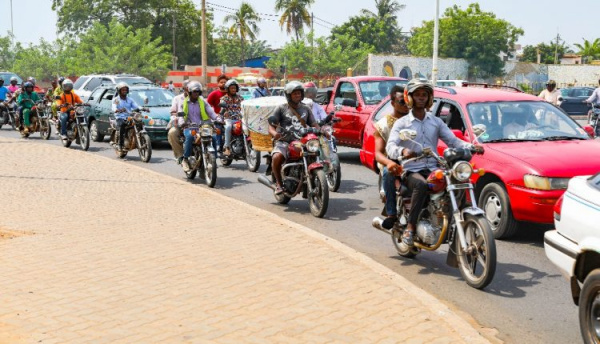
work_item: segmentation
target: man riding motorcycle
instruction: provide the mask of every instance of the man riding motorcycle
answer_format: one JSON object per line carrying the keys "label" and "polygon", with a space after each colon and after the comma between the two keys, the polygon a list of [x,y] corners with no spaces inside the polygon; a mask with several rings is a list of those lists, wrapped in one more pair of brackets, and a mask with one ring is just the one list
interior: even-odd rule
{"label": "man riding motorcycle", "polygon": [[296,81],[291,81],[284,88],[287,103],[277,107],[273,115],[268,119],[269,125],[269,132],[274,141],[274,147],[272,151],[272,162],[273,172],[276,182],[275,194],[282,194],[284,191],[282,181],[282,166],[288,156],[288,145],[294,138],[293,133],[298,131],[307,126],[318,128],[318,125],[313,116],[311,109],[301,102],[304,98],[304,88],[300,82]]}
{"label": "man riding motorcycle", "polygon": [[270,91],[266,88],[267,82],[266,84],[266,79],[263,77],[261,77],[257,79],[257,88],[253,90],[252,98],[257,98],[270,96],[271,95]]}
{"label": "man riding motorcycle", "polygon": [[225,123],[225,135],[224,150],[223,154],[228,157],[231,153],[230,149],[231,137],[231,133],[233,125],[231,117],[235,115],[239,115],[241,112],[241,102],[243,101],[243,97],[238,94],[239,90],[239,85],[236,80],[232,79],[225,84],[225,88],[227,92],[227,94],[221,98],[221,103],[227,104],[227,107],[223,115]]}
{"label": "man riding motorcycle", "polygon": [[[201,96],[202,92],[202,86],[198,81],[193,81],[188,84],[189,96],[185,98],[178,110],[178,113],[183,113],[183,117],[178,117],[178,125],[180,126],[193,124],[200,125],[202,121],[217,120],[217,116],[208,102]],[[195,139],[190,129],[185,129],[183,132],[185,138],[183,155],[181,163],[184,171],[188,173],[191,169],[188,159],[193,154],[193,144]]]}
{"label": "man riding motorcycle", "polygon": [[180,141],[181,131],[177,124],[177,114],[185,99],[185,98],[189,96],[188,89],[189,80],[183,80],[183,93],[180,94],[174,97],[172,101],[172,105],[170,110],[171,118],[169,125],[170,127],[168,133],[168,141],[171,146],[174,156],[177,159],[178,163],[181,163],[183,156],[183,146]]}
{"label": "man riding motorcycle", "polygon": [[[114,112],[116,119],[117,127],[119,131],[119,137],[118,150],[123,151],[124,138],[127,121],[126,120],[130,113],[134,110],[142,109],[132,98],[128,97],[129,90],[129,86],[124,82],[119,82],[116,87],[117,91],[117,96],[113,102],[112,107],[112,111]],[[63,86],[64,88],[64,81]]]}
{"label": "man riding motorcycle", "polygon": [[0,78],[0,102],[3,102],[7,100],[7,98],[9,98],[11,94],[10,90],[5,86],[4,85],[4,79]]}
{"label": "man riding motorcycle", "polygon": [[[407,115],[397,120],[393,126],[386,147],[387,154],[391,160],[408,159],[422,154],[422,148],[416,142],[435,151],[439,138],[450,147],[476,149],[482,153],[483,147],[471,144],[456,138],[444,121],[427,111],[433,104],[433,85],[427,81],[413,78],[407,85],[404,91],[404,97],[411,110]],[[414,244],[413,239],[419,215],[425,204],[427,197],[428,185],[426,179],[431,172],[437,165],[435,158],[429,157],[404,164],[404,169],[408,171],[406,175],[406,182],[409,189],[412,193],[410,209],[407,228],[403,235],[402,240],[405,245],[412,247]],[[399,134],[402,129],[411,129],[416,131],[417,135],[414,141],[402,141]]]}
{"label": "man riding motorcycle", "polygon": [[60,114],[61,131],[60,135],[63,140],[67,140],[67,127],[69,116],[68,109],[69,105],[80,104],[83,102],[78,95],[73,92],[73,82],[69,79],[65,79],[62,84],[63,92],[56,101],[56,105],[59,110],[60,108],[61,116]]}
{"label": "man riding motorcycle", "polygon": [[[597,106],[597,107],[600,106],[600,86],[593,91],[593,92],[590,96],[590,97],[583,101],[585,103]],[[587,123],[590,123],[591,118],[592,114],[592,110],[590,110],[587,115]],[[599,86],[600,84],[600,80],[598,80]]]}
{"label": "man riding motorcycle", "polygon": [[23,86],[23,92],[20,93],[17,100],[17,103],[19,107],[19,115],[23,120],[21,126],[25,126],[24,130],[25,134],[29,132],[30,120],[31,110],[33,107],[40,99],[38,95],[34,90],[34,85],[30,82],[25,82]]}

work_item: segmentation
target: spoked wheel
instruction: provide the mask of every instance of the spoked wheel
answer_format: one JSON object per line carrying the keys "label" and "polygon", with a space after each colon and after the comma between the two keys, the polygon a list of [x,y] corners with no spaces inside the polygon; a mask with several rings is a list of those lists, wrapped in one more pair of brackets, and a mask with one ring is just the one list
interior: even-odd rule
{"label": "spoked wheel", "polygon": [[79,139],[81,147],[84,151],[88,150],[90,146],[90,133],[88,127],[84,125],[81,125],[78,131]]}
{"label": "spoked wheel", "polygon": [[391,231],[391,237],[394,245],[399,255],[408,258],[413,258],[419,253],[419,249],[415,247],[410,247],[406,245],[402,242],[402,231],[394,227]]}
{"label": "spoked wheel", "polygon": [[311,178],[312,178],[313,190],[310,191],[308,199],[309,199],[309,205],[312,215],[316,217],[322,218],[325,214],[327,210],[329,198],[329,190],[327,182],[327,179],[323,170],[319,169],[312,173]]}
{"label": "spoked wheel", "polygon": [[50,138],[51,134],[51,127],[48,119],[45,119],[41,121],[40,133],[41,137],[45,140],[47,140]]}
{"label": "spoked wheel", "polygon": [[92,140],[96,142],[102,142],[104,138],[104,135],[99,134],[99,130],[98,128],[97,121],[96,120],[92,120],[90,124],[90,135]]}
{"label": "spoked wheel", "polygon": [[494,276],[496,267],[496,250],[495,243],[491,228],[489,223],[484,216],[480,216],[466,215],[464,226],[465,237],[468,249],[464,252],[457,241],[458,250],[459,268],[461,274],[466,281],[468,285],[477,289],[483,289],[491,282]]}
{"label": "spoked wheel", "polygon": [[140,147],[138,147],[138,150],[141,161],[145,162],[149,162],[152,154],[152,150],[151,141],[149,135],[146,133],[142,134],[141,134],[139,138],[140,142]]}
{"label": "spoked wheel", "polygon": [[[194,168],[187,172],[183,172],[186,174],[186,178],[190,180],[192,180],[196,177],[197,171],[197,170],[198,169]],[[197,163],[196,158],[191,156],[188,159],[190,166],[195,167]]]}
{"label": "spoked wheel", "polygon": [[259,169],[260,165],[260,151],[253,150],[252,143],[248,141],[247,147],[248,145],[248,152],[246,152],[246,161],[249,171],[254,172],[255,172]]}
{"label": "spoked wheel", "polygon": [[333,171],[327,174],[327,179],[328,187],[330,191],[335,192],[339,189],[341,182],[341,170],[340,166],[336,166]]}
{"label": "spoked wheel", "polygon": [[579,321],[581,334],[585,343],[600,343],[600,269],[596,269],[589,273],[584,282],[579,299]]}
{"label": "spoked wheel", "polygon": [[205,161],[204,170],[204,178],[208,186],[212,188],[215,186],[217,177],[217,168],[216,159],[212,153],[206,152],[204,155],[204,163]]}

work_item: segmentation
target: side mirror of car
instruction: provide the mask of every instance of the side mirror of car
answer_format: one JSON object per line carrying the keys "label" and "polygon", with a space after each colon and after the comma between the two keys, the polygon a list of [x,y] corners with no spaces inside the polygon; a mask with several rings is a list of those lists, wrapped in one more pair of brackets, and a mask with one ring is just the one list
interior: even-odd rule
{"label": "side mirror of car", "polygon": [[356,100],[352,99],[344,98],[341,105],[344,106],[348,106],[356,108],[359,106],[359,102]]}
{"label": "side mirror of car", "polygon": [[145,97],[144,99],[144,103],[146,106],[149,102],[149,101],[148,97]]}
{"label": "side mirror of car", "polygon": [[111,94],[112,95],[107,95],[105,98],[105,99],[110,100],[114,99],[113,98],[113,95]]}
{"label": "side mirror of car", "polygon": [[88,101],[93,100],[94,100],[94,97],[90,97],[89,96]]}
{"label": "side mirror of car", "polygon": [[485,125],[483,124],[478,124],[473,126],[473,132],[476,137],[480,137],[483,133],[485,133],[487,129]]}
{"label": "side mirror of car", "polygon": [[400,140],[405,141],[414,140],[417,136],[417,132],[416,130],[408,129],[402,129],[399,134]]}

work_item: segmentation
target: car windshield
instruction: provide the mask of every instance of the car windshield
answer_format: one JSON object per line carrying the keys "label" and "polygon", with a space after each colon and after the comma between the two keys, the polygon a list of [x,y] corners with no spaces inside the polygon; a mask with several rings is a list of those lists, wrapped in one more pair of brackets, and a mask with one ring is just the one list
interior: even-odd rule
{"label": "car windshield", "polygon": [[392,87],[396,85],[400,85],[405,86],[408,82],[405,80],[382,80],[378,81],[371,81],[359,82],[360,90],[363,96],[364,101],[366,105],[376,105],[387,96],[388,96]]}
{"label": "car windshield", "polygon": [[7,86],[10,84],[10,80],[12,77],[16,77],[18,82],[18,84],[22,84],[23,81],[22,80],[19,76],[13,73],[0,73],[0,77],[4,80],[4,85]]}
{"label": "car windshield", "polygon": [[560,110],[547,102],[537,101],[507,102],[474,103],[468,105],[468,114],[473,125],[482,124],[486,125],[486,132],[479,138],[483,142],[520,141],[567,140],[580,140],[589,138],[585,131],[574,121]]}
{"label": "car windshield", "polygon": [[116,83],[123,82],[127,83],[127,84],[132,86],[134,85],[151,84],[153,83],[149,80],[143,77],[117,77],[119,78],[115,78]]}
{"label": "car windshield", "polygon": [[[129,95],[137,104],[141,106],[156,107],[162,107],[171,106],[174,95],[170,92],[164,89],[157,88],[148,89],[132,90]],[[145,103],[145,99],[149,99],[147,103]]]}

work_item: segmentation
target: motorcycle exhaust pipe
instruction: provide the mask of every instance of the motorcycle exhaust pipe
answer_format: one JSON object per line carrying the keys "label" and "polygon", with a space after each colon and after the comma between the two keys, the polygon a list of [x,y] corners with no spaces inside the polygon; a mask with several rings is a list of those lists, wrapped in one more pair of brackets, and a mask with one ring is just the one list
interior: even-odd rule
{"label": "motorcycle exhaust pipe", "polygon": [[384,228],[383,229],[382,223],[383,221],[384,220],[379,217],[374,217],[372,221],[372,225],[374,228],[379,230],[387,234],[391,235],[391,231]]}
{"label": "motorcycle exhaust pipe", "polygon": [[272,189],[273,190],[275,190],[275,186],[269,179],[266,175],[264,175],[262,174],[258,176],[258,181],[262,184]]}

